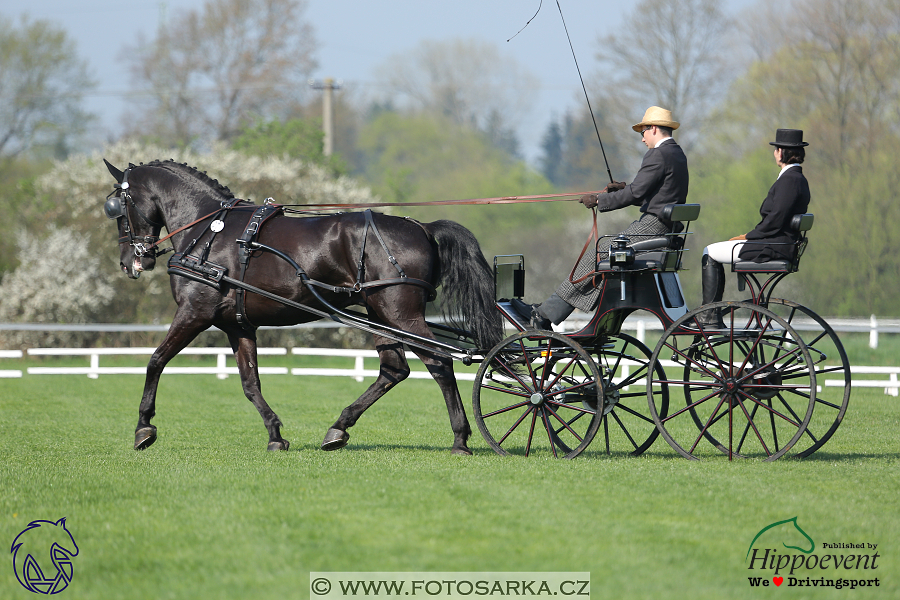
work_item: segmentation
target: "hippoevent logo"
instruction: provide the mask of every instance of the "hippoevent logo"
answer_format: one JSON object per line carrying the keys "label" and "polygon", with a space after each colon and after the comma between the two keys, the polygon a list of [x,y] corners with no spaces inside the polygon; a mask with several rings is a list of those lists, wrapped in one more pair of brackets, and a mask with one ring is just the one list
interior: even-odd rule
{"label": "hippoevent logo", "polygon": [[43,520],[32,521],[27,528],[18,534],[12,544],[11,550],[16,577],[22,586],[32,592],[43,594],[56,594],[65,589],[73,578],[73,559],[79,551],[73,537],[66,527],[65,517],[55,522]]}
{"label": "hippoevent logo", "polygon": [[869,542],[823,542],[818,546],[812,537],[799,525],[796,516],[764,526],[753,538],[746,553],[745,562],[748,569],[755,572],[747,578],[751,587],[767,587],[771,585],[778,587],[819,587],[836,589],[880,586],[880,581],[874,572],[879,566],[878,544]]}

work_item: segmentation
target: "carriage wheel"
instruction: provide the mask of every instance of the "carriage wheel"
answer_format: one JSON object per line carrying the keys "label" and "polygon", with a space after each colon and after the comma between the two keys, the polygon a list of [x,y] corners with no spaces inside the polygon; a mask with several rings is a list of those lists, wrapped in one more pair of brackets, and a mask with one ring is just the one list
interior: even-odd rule
{"label": "carriage wheel", "polygon": [[796,444],[793,451],[799,457],[807,457],[823,446],[839,427],[846,412],[851,392],[851,377],[849,361],[839,337],[827,322],[811,310],[790,300],[770,299],[766,308],[782,318],[798,331],[808,348],[815,369],[817,386],[813,415],[803,437]]}
{"label": "carriage wheel", "polygon": [[[624,447],[632,456],[640,455],[652,445],[660,433],[649,411],[647,400],[647,377],[652,352],[646,345],[629,335],[620,333],[606,338],[604,345],[588,349],[600,369],[606,401],[601,423],[600,433],[603,437],[607,454]],[[664,417],[668,412],[669,392],[663,368],[657,362],[653,379],[660,381],[654,391],[659,413]]]}
{"label": "carriage wheel", "polygon": [[[772,461],[782,456],[802,437],[812,415],[816,394],[816,372],[807,347],[795,330],[781,317],[757,305],[735,302],[720,302],[703,306],[679,318],[663,335],[655,349],[651,361],[656,364],[665,357],[675,362],[675,367],[666,369],[669,385],[682,384],[686,403],[682,408],[670,407],[668,415],[662,414],[652,393],[648,393],[650,412],[662,435],[674,449],[687,458],[694,459],[717,454],[703,440],[710,442],[713,448],[732,457],[757,457]],[[701,329],[695,318],[711,308],[721,308],[726,329]]]}
{"label": "carriage wheel", "polygon": [[604,392],[599,370],[589,354],[577,343],[563,335],[546,331],[528,331],[511,336],[499,344],[488,353],[478,371],[473,388],[473,411],[477,425],[488,444],[500,455],[514,454],[527,456],[533,453],[551,453],[556,457],[574,458],[586,448],[598,430],[602,411],[597,410]]}

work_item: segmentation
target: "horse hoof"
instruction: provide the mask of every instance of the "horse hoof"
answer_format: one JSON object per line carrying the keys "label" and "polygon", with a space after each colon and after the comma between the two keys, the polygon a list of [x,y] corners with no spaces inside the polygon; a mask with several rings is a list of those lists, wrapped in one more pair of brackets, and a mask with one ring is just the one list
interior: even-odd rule
{"label": "horse hoof", "polygon": [[155,426],[148,426],[136,430],[135,435],[134,450],[144,450],[153,444],[157,438],[157,431]]}
{"label": "horse hoof", "polygon": [[288,451],[290,444],[288,440],[283,439],[279,441],[274,441],[269,443],[267,449],[269,451]]}
{"label": "horse hoof", "polygon": [[322,449],[326,451],[331,451],[339,449],[347,445],[350,436],[347,432],[334,428],[330,428],[326,433],[325,437],[321,446]]}
{"label": "horse hoof", "polygon": [[463,447],[464,448],[454,448],[451,450],[451,454],[455,455],[472,456],[472,452],[467,448]]}

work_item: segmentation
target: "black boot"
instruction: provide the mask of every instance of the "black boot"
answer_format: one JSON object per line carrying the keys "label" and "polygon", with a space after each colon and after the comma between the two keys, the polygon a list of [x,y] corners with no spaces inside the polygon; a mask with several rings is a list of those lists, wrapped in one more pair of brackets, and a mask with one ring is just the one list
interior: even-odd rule
{"label": "black boot", "polygon": [[552,330],[552,326],[551,321],[538,311],[541,305],[537,304],[527,304],[513,297],[510,303],[513,308],[521,318],[520,323],[528,329],[535,329]]}
{"label": "black boot", "polygon": [[[708,304],[721,301],[723,297],[725,284],[725,274],[723,265],[704,254],[701,261],[702,269],[702,283],[703,293],[702,304]],[[699,324],[706,328],[723,329],[725,328],[720,311],[716,309],[710,309],[698,315],[697,320]]]}

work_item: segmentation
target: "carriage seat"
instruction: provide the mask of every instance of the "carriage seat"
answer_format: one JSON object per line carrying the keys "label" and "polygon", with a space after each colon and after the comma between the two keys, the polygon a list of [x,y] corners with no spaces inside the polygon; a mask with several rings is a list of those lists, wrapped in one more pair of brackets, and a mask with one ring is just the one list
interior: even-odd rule
{"label": "carriage seat", "polygon": [[[677,271],[681,266],[681,256],[683,252],[690,222],[697,220],[700,212],[700,204],[669,204],[664,207],[663,218],[673,223],[669,234],[662,236],[643,239],[631,243],[627,246],[635,250],[635,259],[634,264],[629,266],[627,270],[634,270]],[[597,271],[612,271],[608,258],[597,263]]]}
{"label": "carriage seat", "polygon": [[[790,229],[800,234],[799,240],[791,245],[793,249],[791,260],[775,260],[763,262],[745,261],[736,261],[732,263],[732,272],[741,273],[795,273],[799,267],[799,261],[807,244],[806,232],[812,229],[814,221],[814,215],[810,213],[795,214],[791,220]],[[737,246],[735,251],[739,251],[741,246]]]}

